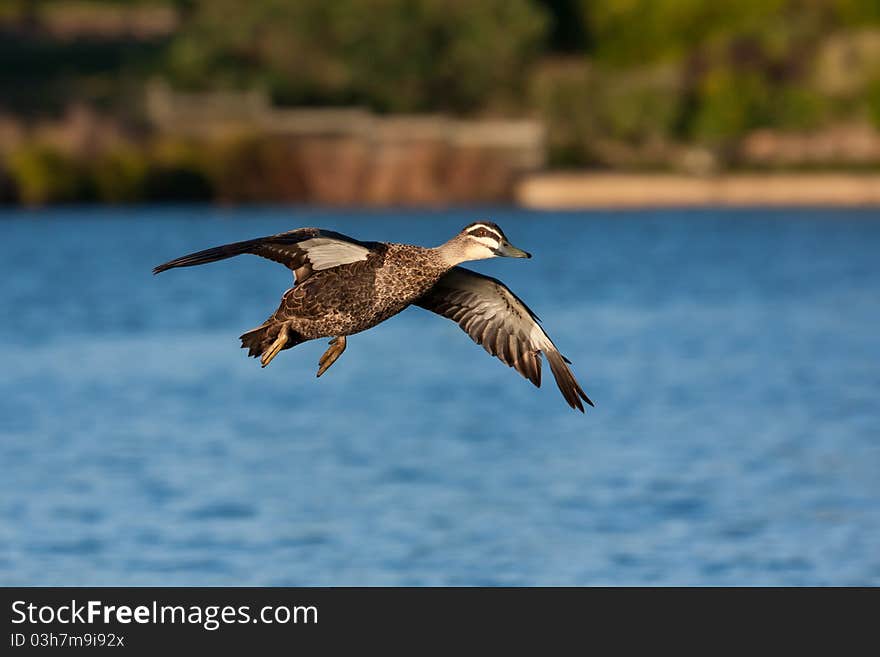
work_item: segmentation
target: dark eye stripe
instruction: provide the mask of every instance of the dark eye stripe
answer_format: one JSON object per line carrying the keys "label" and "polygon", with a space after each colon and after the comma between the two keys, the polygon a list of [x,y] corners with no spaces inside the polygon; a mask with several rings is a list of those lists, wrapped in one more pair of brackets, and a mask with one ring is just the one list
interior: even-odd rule
{"label": "dark eye stripe", "polygon": [[491,231],[484,227],[479,227],[468,231],[468,235],[469,234],[476,237],[489,237],[501,241],[501,236]]}

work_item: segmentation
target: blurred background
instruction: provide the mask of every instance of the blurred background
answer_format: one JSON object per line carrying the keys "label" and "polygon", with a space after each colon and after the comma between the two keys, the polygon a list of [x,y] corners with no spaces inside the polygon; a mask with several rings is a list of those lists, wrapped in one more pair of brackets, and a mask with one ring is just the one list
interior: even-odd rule
{"label": "blurred background", "polygon": [[[880,20],[877,0],[249,0],[0,0],[0,464],[0,585],[880,585]],[[567,408],[546,371],[540,391],[482,351],[455,324],[416,308],[350,340],[345,356],[319,381],[314,376],[324,340],[286,351],[264,370],[240,351],[237,336],[269,316],[292,279],[281,266],[250,257],[152,276],[153,265],[204,247],[315,225],[363,239],[437,245],[477,218],[494,220],[534,259],[473,262],[473,268],[503,280],[534,309],[597,406],[584,416]]]}
{"label": "blurred background", "polygon": [[[0,10],[0,201],[32,204],[71,201],[129,202],[162,200],[283,201],[344,204],[429,204],[520,201],[541,204],[632,201],[624,189],[596,199],[582,189],[591,179],[542,179],[539,174],[557,170],[651,172],[698,175],[799,170],[877,172],[880,158],[880,6],[873,0],[744,0],[707,3],[696,0],[347,0],[331,3],[316,0],[2,0]],[[839,204],[878,198],[868,186],[846,187],[840,177],[824,179],[826,199]],[[666,179],[664,189],[674,202],[698,201],[682,179]],[[797,201],[817,185],[792,183],[780,200]],[[769,193],[754,179],[751,197]]]}

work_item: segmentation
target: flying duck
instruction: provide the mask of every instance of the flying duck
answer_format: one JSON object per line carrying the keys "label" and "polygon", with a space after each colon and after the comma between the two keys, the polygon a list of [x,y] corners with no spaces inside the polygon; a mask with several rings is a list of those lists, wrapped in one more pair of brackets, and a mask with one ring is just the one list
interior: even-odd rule
{"label": "flying duck", "polygon": [[545,355],[564,400],[574,409],[584,411],[583,401],[593,405],[576,380],[568,364],[539,323],[538,317],[500,281],[459,266],[461,262],[498,257],[531,258],[530,254],[511,245],[500,227],[487,220],[470,224],[445,244],[434,248],[394,243],[359,241],[340,233],[316,228],[302,228],[271,236],[228,244],[186,255],[154,267],[154,275],[173,268],[199,265],[243,254],[254,254],[284,265],[294,273],[294,286],[285,292],[277,310],[261,325],[240,336],[242,348],[248,348],[248,356],[259,357],[264,368],[282,351],[309,340],[331,337],[329,347],[319,360],[318,378],[340,357],[347,345],[347,336],[369,329],[414,304],[457,322],[468,335],[490,353],[540,387],[541,381],[541,352]]}

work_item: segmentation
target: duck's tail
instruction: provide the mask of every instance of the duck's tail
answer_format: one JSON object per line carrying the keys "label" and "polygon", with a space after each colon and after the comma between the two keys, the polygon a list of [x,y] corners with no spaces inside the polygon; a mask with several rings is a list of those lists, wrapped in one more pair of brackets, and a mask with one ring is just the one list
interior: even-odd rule
{"label": "duck's tail", "polygon": [[250,330],[241,335],[241,348],[247,348],[249,357],[261,357],[273,347],[283,330],[287,335],[286,343],[279,350],[288,349],[305,341],[302,337],[285,323],[270,319],[260,326]]}

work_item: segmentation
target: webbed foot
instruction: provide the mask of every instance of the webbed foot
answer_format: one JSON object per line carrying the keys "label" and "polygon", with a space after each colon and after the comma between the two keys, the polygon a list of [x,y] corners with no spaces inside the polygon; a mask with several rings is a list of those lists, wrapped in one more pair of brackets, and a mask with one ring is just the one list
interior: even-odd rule
{"label": "webbed foot", "polygon": [[289,342],[289,334],[287,325],[283,325],[281,328],[277,337],[270,347],[261,355],[261,364],[264,369],[284,347]]}
{"label": "webbed foot", "polygon": [[316,377],[320,377],[341,355],[344,351],[347,345],[345,336],[337,336],[329,342],[329,347],[319,360],[319,368]]}

